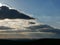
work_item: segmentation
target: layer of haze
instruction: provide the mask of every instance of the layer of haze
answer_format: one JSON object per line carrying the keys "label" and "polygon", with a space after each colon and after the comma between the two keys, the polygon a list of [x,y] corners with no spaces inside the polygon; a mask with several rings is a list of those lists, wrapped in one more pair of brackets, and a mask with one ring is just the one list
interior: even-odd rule
{"label": "layer of haze", "polygon": [[38,21],[43,22],[43,23],[51,25],[55,27],[60,28],[60,7],[59,3],[60,5],[60,0],[0,0],[0,3],[6,4],[10,6],[11,7],[18,9],[16,10],[22,11],[38,19]]}

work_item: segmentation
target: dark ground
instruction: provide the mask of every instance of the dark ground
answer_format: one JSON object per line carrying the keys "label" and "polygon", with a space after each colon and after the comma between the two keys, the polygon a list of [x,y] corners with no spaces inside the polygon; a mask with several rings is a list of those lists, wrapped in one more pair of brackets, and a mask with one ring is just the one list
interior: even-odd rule
{"label": "dark ground", "polygon": [[16,44],[21,45],[19,44],[24,45],[38,45],[45,44],[43,45],[48,44],[59,44],[60,40],[60,39],[49,38],[45,38],[43,39],[37,39],[39,40],[32,39],[34,40],[28,39],[16,39],[18,40],[12,39],[14,40],[8,39],[10,40],[6,39],[0,39],[0,44],[14,44],[15,45]]}

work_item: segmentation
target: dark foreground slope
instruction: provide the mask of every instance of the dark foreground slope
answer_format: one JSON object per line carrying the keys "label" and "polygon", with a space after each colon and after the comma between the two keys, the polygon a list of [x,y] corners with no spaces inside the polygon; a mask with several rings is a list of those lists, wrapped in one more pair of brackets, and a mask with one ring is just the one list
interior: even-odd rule
{"label": "dark foreground slope", "polygon": [[32,39],[34,40],[28,39],[23,39],[13,40],[9,39],[11,40],[4,39],[0,39],[0,44],[16,44],[21,45],[19,44],[24,45],[38,45],[45,44],[43,45],[48,44],[53,44],[51,43],[56,44],[58,44],[60,40],[59,39],[57,40],[58,39],[48,38],[43,38],[45,39],[40,39],[36,40]]}

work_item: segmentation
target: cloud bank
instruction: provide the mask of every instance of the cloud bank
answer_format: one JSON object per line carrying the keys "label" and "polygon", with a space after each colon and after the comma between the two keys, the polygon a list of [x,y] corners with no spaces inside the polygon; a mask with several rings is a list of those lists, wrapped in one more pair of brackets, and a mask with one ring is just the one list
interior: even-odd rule
{"label": "cloud bank", "polygon": [[5,18],[12,19],[36,19],[34,18],[29,16],[18,11],[14,9],[9,9],[9,7],[5,6],[1,6],[0,9],[0,19],[7,19]]}

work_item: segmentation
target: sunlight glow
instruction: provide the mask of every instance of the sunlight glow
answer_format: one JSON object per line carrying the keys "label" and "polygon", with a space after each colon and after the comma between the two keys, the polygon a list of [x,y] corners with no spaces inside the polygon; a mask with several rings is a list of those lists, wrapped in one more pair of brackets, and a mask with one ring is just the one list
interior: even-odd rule
{"label": "sunlight glow", "polygon": [[6,4],[0,3],[0,8],[2,6],[6,6],[10,8],[11,10],[12,8],[10,5]]}
{"label": "sunlight glow", "polygon": [[0,4],[0,7],[3,6],[1,2]]}

